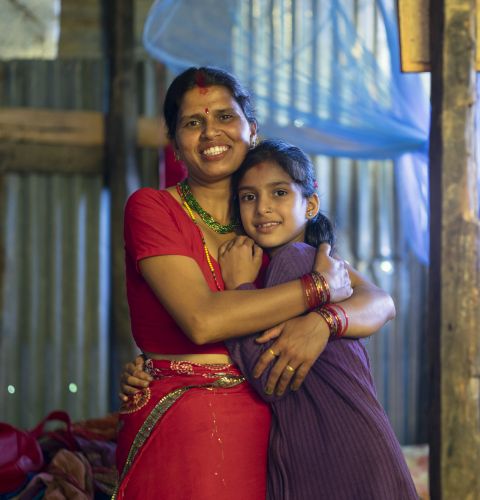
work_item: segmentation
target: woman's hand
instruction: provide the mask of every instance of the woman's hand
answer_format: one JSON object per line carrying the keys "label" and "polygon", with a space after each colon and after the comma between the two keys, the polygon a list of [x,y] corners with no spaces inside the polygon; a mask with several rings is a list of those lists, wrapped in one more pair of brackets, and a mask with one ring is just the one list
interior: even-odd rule
{"label": "woman's hand", "polygon": [[226,289],[233,290],[245,283],[253,282],[256,278],[262,263],[262,249],[251,239],[246,236],[237,236],[237,237],[223,244],[219,249],[219,263],[221,268],[223,280],[225,284]]}
{"label": "woman's hand", "polygon": [[148,387],[149,383],[153,378],[148,373],[144,371],[144,358],[140,355],[136,357],[135,362],[128,362],[125,366],[120,379],[121,392],[119,394],[119,398],[123,401],[127,401],[129,395],[134,394],[139,390]]}
{"label": "woman's hand", "polygon": [[321,273],[328,283],[330,291],[330,302],[340,302],[349,298],[353,292],[350,277],[344,261],[336,259],[330,256],[331,246],[326,243],[322,243],[319,247],[316,256],[314,266],[314,271]]}
{"label": "woman's hand", "polygon": [[254,375],[257,379],[272,361],[276,360],[268,378],[265,390],[269,395],[274,393],[281,396],[292,380],[291,390],[296,390],[300,387],[307,374],[328,343],[330,333],[326,322],[319,320],[319,315],[315,313],[310,314],[291,319],[267,331],[256,340],[260,343],[264,343],[273,338],[278,337],[271,347],[262,354],[254,370]]}

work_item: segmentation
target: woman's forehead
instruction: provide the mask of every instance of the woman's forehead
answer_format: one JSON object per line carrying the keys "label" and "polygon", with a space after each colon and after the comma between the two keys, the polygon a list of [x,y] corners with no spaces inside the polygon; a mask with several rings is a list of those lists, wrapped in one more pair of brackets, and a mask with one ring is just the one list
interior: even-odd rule
{"label": "woman's forehead", "polygon": [[182,99],[180,107],[180,114],[186,115],[195,114],[203,111],[207,108],[212,111],[216,109],[225,109],[232,108],[238,110],[242,110],[228,88],[221,86],[198,87],[196,86],[185,93]]}

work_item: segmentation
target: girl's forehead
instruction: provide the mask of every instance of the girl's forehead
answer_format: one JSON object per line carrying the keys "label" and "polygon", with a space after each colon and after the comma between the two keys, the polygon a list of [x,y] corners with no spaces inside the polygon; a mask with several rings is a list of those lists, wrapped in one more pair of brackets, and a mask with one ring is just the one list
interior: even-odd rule
{"label": "girl's forehead", "polygon": [[276,162],[272,160],[268,160],[256,164],[249,168],[242,177],[239,184],[240,187],[246,184],[257,184],[267,182],[265,181],[272,182],[274,178],[276,182],[284,182],[291,183],[292,179],[288,173]]}

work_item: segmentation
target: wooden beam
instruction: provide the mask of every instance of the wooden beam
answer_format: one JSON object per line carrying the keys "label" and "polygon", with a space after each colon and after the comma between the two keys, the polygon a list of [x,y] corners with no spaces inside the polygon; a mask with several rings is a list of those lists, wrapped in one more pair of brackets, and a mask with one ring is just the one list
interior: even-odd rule
{"label": "wooden beam", "polygon": [[86,147],[67,145],[42,144],[9,142],[0,142],[0,173],[33,173],[52,174],[56,173],[67,174],[104,174],[104,147]]}
{"label": "wooden beam", "polygon": [[474,119],[476,94],[475,51],[476,0],[438,0],[431,5],[432,101],[432,120],[430,140],[430,210],[431,232],[429,302],[429,345],[431,378],[430,417],[430,486],[432,499],[445,500],[455,499],[472,500],[480,498],[480,476],[478,468],[480,463],[480,383],[480,226],[478,216],[477,174],[479,166],[475,161],[475,132]]}
{"label": "wooden beam", "polygon": [[[81,111],[73,111],[26,108],[0,108],[0,142],[29,142],[38,144],[90,146],[103,146],[105,142],[105,131],[104,116],[101,112]],[[166,137],[165,128],[159,119],[139,116],[136,128],[136,142],[139,147],[152,148],[163,147],[166,143]]]}
{"label": "wooden beam", "polygon": [[103,115],[98,112],[76,111],[57,111],[41,109],[17,108],[1,108],[0,113],[0,141],[6,141],[13,142],[17,141],[50,144],[62,144],[92,146],[101,146],[104,142],[104,124]]}

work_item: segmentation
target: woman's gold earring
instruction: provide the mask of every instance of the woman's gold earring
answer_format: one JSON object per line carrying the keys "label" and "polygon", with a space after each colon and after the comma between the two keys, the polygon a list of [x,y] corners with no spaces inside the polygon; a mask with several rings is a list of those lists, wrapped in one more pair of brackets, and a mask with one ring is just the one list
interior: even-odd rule
{"label": "woman's gold earring", "polygon": [[180,161],[180,157],[178,152],[175,149],[174,151],[174,157],[175,161],[179,162]]}
{"label": "woman's gold earring", "polygon": [[250,149],[252,149],[256,147],[257,143],[257,137],[256,135],[252,135],[250,139]]}

